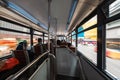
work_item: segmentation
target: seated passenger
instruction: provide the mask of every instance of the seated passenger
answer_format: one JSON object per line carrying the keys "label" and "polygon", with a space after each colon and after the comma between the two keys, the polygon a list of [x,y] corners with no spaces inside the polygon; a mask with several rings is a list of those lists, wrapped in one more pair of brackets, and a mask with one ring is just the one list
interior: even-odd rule
{"label": "seated passenger", "polygon": [[24,53],[25,56],[28,64],[30,61],[29,57],[31,57],[31,54],[28,53],[27,46],[27,42],[28,41],[24,40],[23,41],[19,43],[16,49],[17,50],[23,50],[24,52]]}
{"label": "seated passenger", "polygon": [[61,43],[61,41],[59,40],[57,40],[57,45],[60,45]]}
{"label": "seated passenger", "polygon": [[40,38],[38,38],[38,45],[37,43],[34,47],[34,52],[36,55],[37,56],[44,52],[43,49],[42,43],[42,39]]}
{"label": "seated passenger", "polygon": [[24,40],[23,41],[19,43],[16,49],[17,50],[27,50],[27,42],[28,41]]}

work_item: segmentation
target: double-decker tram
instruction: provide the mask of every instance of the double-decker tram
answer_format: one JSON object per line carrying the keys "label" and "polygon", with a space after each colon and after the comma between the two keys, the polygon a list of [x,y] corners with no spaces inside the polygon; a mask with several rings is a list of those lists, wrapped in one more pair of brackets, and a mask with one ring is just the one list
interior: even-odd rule
{"label": "double-decker tram", "polygon": [[0,0],[0,80],[120,80],[120,69],[119,71],[120,65],[120,0]]}

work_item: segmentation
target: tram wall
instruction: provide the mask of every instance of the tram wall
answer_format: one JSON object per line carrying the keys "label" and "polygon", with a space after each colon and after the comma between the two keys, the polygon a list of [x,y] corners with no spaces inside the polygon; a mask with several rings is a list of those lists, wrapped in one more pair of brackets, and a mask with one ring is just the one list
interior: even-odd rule
{"label": "tram wall", "polygon": [[97,67],[89,62],[91,61],[88,61],[79,51],[77,55],[79,56],[80,62],[82,66],[83,74],[85,78],[85,80],[111,80],[109,77],[102,72],[96,68]]}

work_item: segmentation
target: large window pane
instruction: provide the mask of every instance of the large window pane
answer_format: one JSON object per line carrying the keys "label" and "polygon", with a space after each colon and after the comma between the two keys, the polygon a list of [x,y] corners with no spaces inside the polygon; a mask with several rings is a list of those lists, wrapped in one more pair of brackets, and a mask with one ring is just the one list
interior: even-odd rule
{"label": "large window pane", "polygon": [[108,71],[120,79],[120,69],[119,71],[120,65],[120,20],[116,20],[116,21],[111,22],[106,25],[106,63],[107,67],[106,65],[107,72]]}
{"label": "large window pane", "polygon": [[43,33],[42,32],[34,31],[34,34],[43,35]]}
{"label": "large window pane", "polygon": [[89,20],[84,24],[78,28],[78,32],[82,31],[83,30],[96,24],[97,24],[97,15],[95,16]]}
{"label": "large window pane", "polygon": [[48,37],[44,37],[44,44],[48,43]]}
{"label": "large window pane", "polygon": [[120,13],[120,0],[115,0],[109,7],[109,17],[113,16]]}
{"label": "large window pane", "polygon": [[17,25],[13,24],[3,21],[0,20],[0,27],[11,29],[19,31],[26,32],[30,33],[30,29]]}
{"label": "large window pane", "polygon": [[95,28],[88,31],[84,32],[78,34],[78,50],[91,61],[96,64],[97,63],[96,59],[97,61],[96,57],[97,59],[96,47],[97,49],[96,45],[97,41],[97,28]]}
{"label": "large window pane", "polygon": [[75,30],[74,32],[73,30],[72,35],[76,34]]}
{"label": "large window pane", "polygon": [[38,38],[41,38],[43,41],[42,37],[43,38],[42,36],[33,35],[33,45],[36,45],[38,42]]}
{"label": "large window pane", "polygon": [[10,50],[15,50],[18,43],[23,40],[27,40],[28,44],[29,47],[30,43],[30,36],[27,34],[16,33],[14,32],[4,31],[0,30],[0,57],[4,56],[10,53]]}
{"label": "large window pane", "polygon": [[73,36],[72,37],[72,46],[74,46],[75,48],[76,44],[75,46],[76,42],[76,35],[75,35]]}

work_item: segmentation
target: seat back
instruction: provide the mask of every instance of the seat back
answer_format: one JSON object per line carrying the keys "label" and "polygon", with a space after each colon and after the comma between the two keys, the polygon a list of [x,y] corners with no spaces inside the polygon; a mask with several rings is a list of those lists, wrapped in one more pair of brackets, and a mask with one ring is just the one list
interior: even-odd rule
{"label": "seat back", "polygon": [[35,56],[40,56],[38,55],[42,54],[43,50],[42,52],[42,45],[36,45],[35,44],[34,49]]}
{"label": "seat back", "polygon": [[22,67],[23,67],[29,63],[30,61],[29,60],[29,56],[27,52],[28,51],[22,50],[14,50],[13,53],[17,59],[18,59],[20,64],[18,64]]}
{"label": "seat back", "polygon": [[48,49],[48,44],[43,44],[43,52],[46,52]]}

